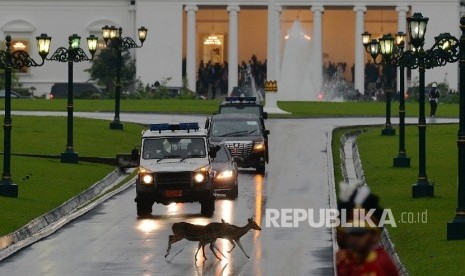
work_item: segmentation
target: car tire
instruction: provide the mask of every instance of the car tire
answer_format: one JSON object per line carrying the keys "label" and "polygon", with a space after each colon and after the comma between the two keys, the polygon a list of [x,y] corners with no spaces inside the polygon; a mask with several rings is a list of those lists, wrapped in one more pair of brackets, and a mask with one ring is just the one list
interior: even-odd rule
{"label": "car tire", "polygon": [[256,167],[256,171],[261,174],[265,174],[265,165],[263,164],[264,165],[260,165]]}
{"label": "car tire", "polygon": [[152,206],[154,204],[150,201],[146,199],[138,199],[136,203],[137,207],[137,216],[140,217],[147,217],[151,215],[152,211]]}
{"label": "car tire", "polygon": [[213,216],[215,209],[215,199],[213,196],[209,199],[205,200],[201,202],[201,214],[204,216],[210,217]]}
{"label": "car tire", "polygon": [[236,199],[238,196],[238,185],[236,182],[236,186],[235,184],[234,188],[231,189],[231,191],[229,191],[228,197],[231,199]]}

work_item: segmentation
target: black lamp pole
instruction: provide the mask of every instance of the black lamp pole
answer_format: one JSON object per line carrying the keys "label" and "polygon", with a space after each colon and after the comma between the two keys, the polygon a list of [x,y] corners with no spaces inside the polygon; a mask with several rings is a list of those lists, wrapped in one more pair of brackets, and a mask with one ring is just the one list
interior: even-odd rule
{"label": "black lamp pole", "polygon": [[[410,157],[407,156],[405,144],[405,113],[406,115],[405,108],[405,84],[404,80],[405,74],[405,70],[404,66],[400,65],[399,68],[400,81],[399,94],[399,145],[398,156],[394,158],[393,163],[393,167],[410,167]],[[399,55],[402,55],[404,49],[405,41],[405,34],[402,32],[398,32],[396,35],[396,44],[399,50]]]}
{"label": "black lamp pole", "polygon": [[122,37],[122,27],[117,28],[114,26],[104,26],[102,29],[103,35],[106,45],[116,50],[117,57],[116,72],[115,97],[115,113],[114,120],[110,124],[110,129],[116,129],[123,130],[123,125],[120,121],[120,106],[121,90],[122,86],[121,81],[122,54],[122,52],[134,48],[141,48],[146,38],[147,30],[144,26],[138,29],[138,35],[141,43],[139,46],[131,37]]}
{"label": "black lamp pole", "polygon": [[447,226],[447,239],[452,240],[465,239],[465,17],[462,17],[460,21],[461,36],[459,43],[459,53],[460,59],[459,63],[460,73],[460,88],[459,121],[459,126],[457,143],[458,151],[458,204],[456,210],[456,214],[454,218]]}
{"label": "black lamp pole", "polygon": [[427,50],[423,48],[426,29],[428,18],[422,16],[421,13],[414,13],[414,15],[407,18],[410,42],[412,49],[404,52],[396,59],[396,66],[406,67],[412,69],[419,68],[419,117],[418,122],[419,144],[419,168],[417,182],[412,185],[412,198],[427,197],[434,197],[434,186],[428,180],[426,172],[426,130],[425,107],[425,70],[445,65],[448,63],[452,63],[457,61],[459,57],[458,52],[458,40],[447,33],[441,34],[435,38],[435,42],[431,48]]}
{"label": "black lamp pole", "polygon": [[[393,55],[393,39],[389,46],[392,46],[392,48],[384,48],[385,44],[383,43],[384,39],[388,39],[388,36],[392,39],[391,35],[386,35],[378,41],[374,39],[370,41],[371,37],[370,33],[366,32],[362,34],[362,42],[364,45],[367,52],[370,53],[373,59],[374,63],[378,65],[382,65],[382,69],[384,89],[385,99],[386,104],[385,119],[385,123],[384,127],[381,132],[382,135],[391,136],[395,135],[395,130],[391,123],[391,104],[392,92],[396,89],[392,88],[393,82],[391,62],[391,55]],[[376,58],[381,51],[382,57],[381,61],[377,62]]]}
{"label": "black lamp pole", "polygon": [[4,127],[4,152],[3,154],[4,158],[2,179],[0,182],[0,196],[18,197],[18,186],[14,184],[10,173],[11,151],[11,132],[12,128],[11,107],[11,87],[12,69],[20,69],[26,67],[38,67],[43,65],[45,58],[48,53],[51,39],[51,38],[44,34],[36,38],[38,43],[39,53],[42,59],[41,63],[38,63],[31,58],[27,52],[23,51],[19,51],[11,52],[10,48],[11,44],[11,35],[6,36],[6,50],[0,50],[0,67],[5,70],[5,112],[3,129]]}
{"label": "black lamp pole", "polygon": [[65,152],[61,153],[61,162],[66,163],[78,163],[78,153],[75,152],[73,144],[73,113],[74,107],[73,100],[74,96],[73,89],[74,85],[73,78],[73,64],[76,62],[89,61],[93,59],[97,46],[98,38],[93,35],[87,38],[89,50],[91,54],[91,58],[90,59],[80,47],[80,36],[74,34],[69,37],[69,48],[61,47],[56,50],[48,60],[68,63],[68,96],[67,113],[68,111],[67,120],[67,144]]}
{"label": "black lamp pole", "polygon": [[403,72],[404,68],[419,69],[419,117],[418,121],[419,141],[419,169],[417,182],[412,187],[412,196],[413,198],[434,196],[434,187],[428,180],[426,172],[426,130],[425,107],[425,73],[426,69],[442,66],[457,61],[459,57],[458,52],[458,40],[448,33],[443,33],[436,37],[434,45],[429,50],[423,50],[424,40],[428,18],[422,16],[421,13],[414,13],[414,15],[407,18],[410,43],[413,49],[403,52],[403,43],[397,43],[398,53],[394,55],[387,56],[383,51],[383,44],[385,49],[390,49],[386,43],[388,41],[391,43],[392,38],[385,36],[377,41],[373,40],[369,43],[370,34],[366,33],[362,34],[362,41],[366,48],[371,54],[376,63],[376,58],[381,49],[383,60],[387,60],[390,66],[401,67],[401,83],[400,106],[399,111],[402,128],[399,143],[399,157],[394,159],[394,166],[398,160],[401,165],[409,165],[409,159],[405,156],[404,123],[405,117]]}

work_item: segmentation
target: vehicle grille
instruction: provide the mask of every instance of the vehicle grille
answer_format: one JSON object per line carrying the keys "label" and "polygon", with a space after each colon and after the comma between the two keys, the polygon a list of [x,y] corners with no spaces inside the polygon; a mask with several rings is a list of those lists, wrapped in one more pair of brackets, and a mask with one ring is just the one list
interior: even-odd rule
{"label": "vehicle grille", "polygon": [[155,181],[160,189],[189,189],[191,186],[192,173],[190,172],[170,172],[168,173],[156,173],[156,179]]}
{"label": "vehicle grille", "polygon": [[252,153],[253,143],[249,142],[235,142],[233,143],[225,143],[225,145],[228,149],[230,153],[233,157],[237,157],[250,155]]}

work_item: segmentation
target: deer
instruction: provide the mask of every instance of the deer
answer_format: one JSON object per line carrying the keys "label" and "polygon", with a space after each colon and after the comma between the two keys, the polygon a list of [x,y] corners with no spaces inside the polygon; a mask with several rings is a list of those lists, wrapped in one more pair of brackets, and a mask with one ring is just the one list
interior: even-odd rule
{"label": "deer", "polygon": [[217,232],[219,232],[222,224],[227,224],[223,223],[213,222],[207,225],[197,225],[184,222],[180,222],[178,223],[174,223],[172,226],[173,235],[170,235],[169,238],[167,252],[165,258],[169,255],[170,250],[172,244],[185,238],[186,239],[192,241],[199,241],[198,248],[195,255],[195,260],[197,260],[197,256],[201,247],[202,249],[204,258],[207,259],[205,255],[205,251],[204,249],[205,245],[210,244],[210,249],[218,260],[222,259],[215,253],[214,249],[217,249],[223,257],[227,258],[216,246],[215,242],[214,242],[217,238]]}
{"label": "deer", "polygon": [[169,255],[172,244],[185,238],[186,239],[192,241],[199,241],[198,248],[195,255],[195,260],[197,260],[197,255],[201,247],[202,249],[204,258],[206,259],[204,247],[208,244],[210,244],[210,249],[218,260],[221,260],[216,253],[214,249],[216,249],[223,257],[227,258],[218,248],[215,243],[218,238],[227,239],[233,244],[233,248],[228,253],[232,252],[235,246],[235,241],[247,258],[250,258],[245,252],[240,241],[240,238],[252,229],[261,231],[261,229],[254,220],[250,218],[247,225],[240,227],[227,223],[222,218],[221,223],[213,222],[205,226],[192,224],[184,222],[174,223],[172,227],[173,233],[175,235],[170,235],[169,238],[167,251],[165,258]]}
{"label": "deer", "polygon": [[[235,243],[239,244],[239,249],[240,248],[247,258],[250,258],[246,253],[244,250],[240,241],[240,238],[244,235],[249,231],[253,229],[256,230],[261,231],[261,227],[252,219],[254,218],[249,218],[248,221],[247,225],[240,227],[227,223],[222,219],[221,229],[221,233],[219,233],[218,238],[226,239],[230,241],[233,246],[229,251],[226,252],[231,253],[235,246]],[[213,243],[215,242],[214,240]]]}

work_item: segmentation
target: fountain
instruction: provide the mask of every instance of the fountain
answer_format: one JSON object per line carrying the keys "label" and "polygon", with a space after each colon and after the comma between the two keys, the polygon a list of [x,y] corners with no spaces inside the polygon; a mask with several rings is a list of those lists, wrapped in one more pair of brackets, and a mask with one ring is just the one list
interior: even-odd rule
{"label": "fountain", "polygon": [[313,54],[311,48],[310,36],[305,33],[300,21],[296,19],[293,24],[287,35],[285,45],[281,68],[281,75],[279,81],[279,87],[278,100],[283,101],[316,101],[318,98],[319,89],[316,84],[322,82],[317,82],[315,71],[313,67],[312,56]]}

